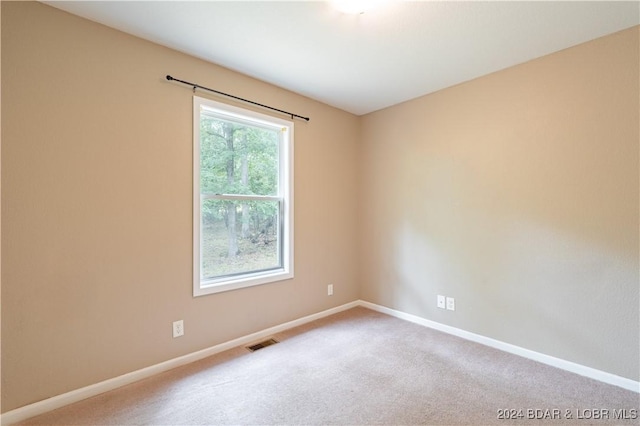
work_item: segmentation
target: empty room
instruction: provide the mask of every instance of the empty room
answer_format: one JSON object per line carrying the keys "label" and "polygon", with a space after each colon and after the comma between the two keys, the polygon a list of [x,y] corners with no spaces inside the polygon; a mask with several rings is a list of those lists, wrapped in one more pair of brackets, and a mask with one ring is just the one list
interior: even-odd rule
{"label": "empty room", "polygon": [[1,108],[1,424],[153,425],[586,424],[640,424],[640,2],[563,2],[353,1],[104,1],[0,2]]}

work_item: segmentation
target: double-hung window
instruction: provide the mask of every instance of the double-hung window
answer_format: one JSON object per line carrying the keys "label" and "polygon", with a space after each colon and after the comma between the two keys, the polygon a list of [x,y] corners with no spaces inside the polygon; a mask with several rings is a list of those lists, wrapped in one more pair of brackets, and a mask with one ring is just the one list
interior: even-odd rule
{"label": "double-hung window", "polygon": [[293,123],[288,121],[194,96],[193,203],[194,296],[219,292],[293,278],[293,190],[292,186],[293,164]]}

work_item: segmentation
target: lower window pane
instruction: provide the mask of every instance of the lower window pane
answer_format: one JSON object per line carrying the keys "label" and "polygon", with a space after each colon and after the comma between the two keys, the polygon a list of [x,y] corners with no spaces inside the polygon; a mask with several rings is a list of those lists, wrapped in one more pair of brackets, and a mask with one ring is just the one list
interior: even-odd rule
{"label": "lower window pane", "polygon": [[279,201],[246,201],[206,200],[202,203],[201,218],[201,279],[207,280],[227,276],[281,268],[280,244]]}

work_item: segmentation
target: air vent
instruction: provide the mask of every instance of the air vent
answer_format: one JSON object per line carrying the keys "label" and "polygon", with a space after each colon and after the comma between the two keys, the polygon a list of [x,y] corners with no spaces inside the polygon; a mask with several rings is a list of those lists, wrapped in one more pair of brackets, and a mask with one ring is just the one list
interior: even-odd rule
{"label": "air vent", "polygon": [[247,347],[247,349],[253,352],[268,346],[278,343],[278,341],[272,338],[267,340]]}

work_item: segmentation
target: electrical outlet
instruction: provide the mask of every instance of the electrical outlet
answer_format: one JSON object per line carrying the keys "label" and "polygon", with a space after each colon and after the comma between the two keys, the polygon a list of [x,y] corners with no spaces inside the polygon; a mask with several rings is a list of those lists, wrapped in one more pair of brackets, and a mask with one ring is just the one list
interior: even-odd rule
{"label": "electrical outlet", "polygon": [[184,324],[183,320],[181,320],[173,322],[173,336],[174,338],[179,337],[184,335]]}
{"label": "electrical outlet", "polygon": [[445,296],[441,295],[437,295],[437,307],[443,309],[447,308],[446,307],[445,303]]}
{"label": "electrical outlet", "polygon": [[328,295],[331,296],[333,295],[333,284],[329,284],[328,287]]}
{"label": "electrical outlet", "polygon": [[446,309],[449,310],[454,311],[455,309],[455,299],[452,297],[446,297]]}

